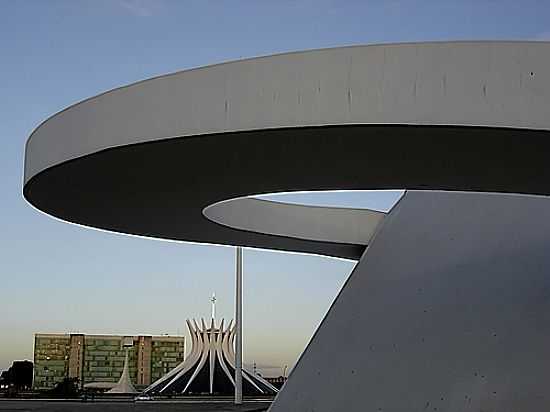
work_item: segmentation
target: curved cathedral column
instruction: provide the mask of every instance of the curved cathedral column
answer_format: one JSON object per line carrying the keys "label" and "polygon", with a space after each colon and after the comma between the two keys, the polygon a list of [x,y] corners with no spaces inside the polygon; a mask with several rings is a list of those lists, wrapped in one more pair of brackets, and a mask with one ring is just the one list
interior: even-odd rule
{"label": "curved cathedral column", "polygon": [[[234,393],[235,383],[234,379],[235,369],[235,353],[233,349],[235,337],[235,327],[232,320],[225,328],[223,318],[217,327],[213,318],[208,325],[202,318],[200,328],[195,320],[191,323],[188,319],[187,323],[192,341],[192,348],[189,356],[177,367],[145,389],[144,394],[217,394],[230,395]],[[278,392],[276,388],[261,377],[243,369],[243,391],[245,395],[272,395]]]}

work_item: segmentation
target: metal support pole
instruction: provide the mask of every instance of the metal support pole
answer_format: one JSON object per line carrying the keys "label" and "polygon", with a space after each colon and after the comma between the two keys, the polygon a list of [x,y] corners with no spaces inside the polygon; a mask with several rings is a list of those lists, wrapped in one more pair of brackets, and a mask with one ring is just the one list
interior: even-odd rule
{"label": "metal support pole", "polygon": [[237,246],[236,251],[236,302],[235,306],[236,314],[235,316],[236,320],[235,328],[236,326],[235,361],[235,404],[242,404],[242,400],[243,396],[242,391],[242,248]]}

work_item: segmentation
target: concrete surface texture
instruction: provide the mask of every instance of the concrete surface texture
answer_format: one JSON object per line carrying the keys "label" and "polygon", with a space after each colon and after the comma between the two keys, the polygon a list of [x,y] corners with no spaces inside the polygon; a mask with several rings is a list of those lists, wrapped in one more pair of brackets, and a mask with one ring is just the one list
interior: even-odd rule
{"label": "concrete surface texture", "polygon": [[273,404],[270,412],[313,411],[418,411],[422,410],[456,412],[549,410],[550,400],[547,384],[550,373],[550,358],[546,355],[550,342],[550,253],[550,203],[546,197],[446,192],[407,192],[385,220],[380,230],[351,275]]}

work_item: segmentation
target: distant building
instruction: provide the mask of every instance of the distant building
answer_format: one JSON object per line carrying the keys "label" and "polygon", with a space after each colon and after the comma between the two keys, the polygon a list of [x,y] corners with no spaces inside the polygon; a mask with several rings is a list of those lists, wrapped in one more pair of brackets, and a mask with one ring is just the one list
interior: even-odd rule
{"label": "distant building", "polygon": [[279,389],[281,389],[284,383],[286,382],[287,378],[288,377],[280,376],[278,377],[265,377],[264,379],[270,383],[274,386]]}
{"label": "distant building", "polygon": [[184,336],[125,336],[103,335],[65,334],[35,334],[34,355],[34,372],[33,389],[42,390],[52,389],[65,378],[78,378],[81,386],[94,382],[117,383],[122,375],[125,357],[125,346],[131,346],[128,352],[129,360],[129,372],[131,381],[137,388],[147,386],[167,373],[184,360]]}

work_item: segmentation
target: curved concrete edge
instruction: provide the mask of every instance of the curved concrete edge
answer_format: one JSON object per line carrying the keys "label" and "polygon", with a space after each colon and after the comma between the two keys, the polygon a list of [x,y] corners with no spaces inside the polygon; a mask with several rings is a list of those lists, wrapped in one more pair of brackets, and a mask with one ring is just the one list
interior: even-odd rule
{"label": "curved concrete edge", "polygon": [[63,162],[110,148],[157,140],[231,132],[312,126],[369,125],[443,125],[506,127],[550,130],[550,58],[550,42],[437,42],[422,43],[358,46],[300,52],[244,60],[185,71],[140,82],[104,93],[72,106],[48,119],[33,132],[26,145],[24,181],[28,181],[42,171]]}
{"label": "curved concrete edge", "polygon": [[547,389],[550,361],[545,355],[550,344],[550,302],[548,298],[550,257],[546,250],[550,240],[550,210],[547,197],[455,192],[420,192],[408,191],[389,214],[330,308],[269,411],[288,412],[310,410],[321,412],[344,410],[352,412],[433,410],[474,412],[489,411],[547,410],[550,404],[550,395]]}
{"label": "curved concrete edge", "polygon": [[118,147],[78,158],[49,168],[35,176],[24,187],[24,197],[35,207],[62,220],[111,231],[149,237],[214,244],[236,245],[325,255],[358,260],[363,253],[365,245],[315,241],[244,231],[214,223],[203,215],[204,209],[219,201],[257,194],[311,190],[391,189],[396,188],[548,194],[550,140],[548,131],[540,131],[499,128],[396,126],[374,126],[370,125],[309,128],[268,130],[164,140]]}
{"label": "curved concrete edge", "polygon": [[203,215],[212,221],[235,229],[308,240],[361,245],[367,245],[386,213],[367,209],[359,209],[312,206],[293,204],[245,197],[222,201],[209,206],[203,210]]}

